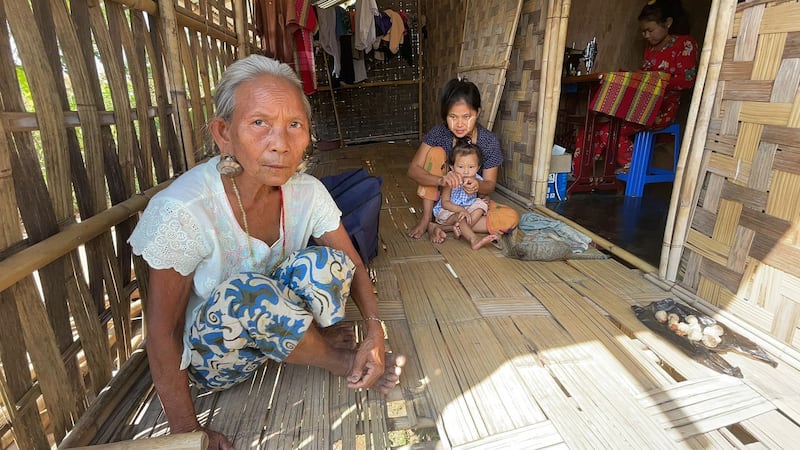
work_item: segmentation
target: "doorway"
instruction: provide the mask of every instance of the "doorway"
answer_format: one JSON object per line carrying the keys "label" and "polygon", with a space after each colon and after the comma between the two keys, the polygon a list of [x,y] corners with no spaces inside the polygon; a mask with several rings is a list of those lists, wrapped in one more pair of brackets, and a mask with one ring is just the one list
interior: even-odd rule
{"label": "doorway", "polygon": [[[599,235],[652,265],[658,268],[672,191],[672,183],[646,184],[642,197],[624,197],[624,183],[620,182],[618,188],[599,189],[588,192],[575,192],[563,201],[547,202],[547,207]],[[643,4],[640,0],[622,0],[615,2],[596,0],[572,0],[566,42],[566,54],[576,54],[585,48],[587,43],[594,38],[597,43],[597,54],[592,73],[625,70],[636,70],[640,67],[645,45],[639,31],[638,16]],[[574,152],[576,127],[581,125],[581,114],[585,115],[588,100],[583,93],[578,99],[562,86],[559,119],[556,124],[555,143],[566,148],[569,153]],[[688,22],[687,29],[702,49],[705,31],[712,0],[682,1]],[[656,145],[653,155],[653,164],[659,166],[671,164],[673,156],[672,144]],[[682,99],[677,121],[685,130],[691,93],[686,93]],[[586,67],[580,63],[578,69],[585,75]]]}

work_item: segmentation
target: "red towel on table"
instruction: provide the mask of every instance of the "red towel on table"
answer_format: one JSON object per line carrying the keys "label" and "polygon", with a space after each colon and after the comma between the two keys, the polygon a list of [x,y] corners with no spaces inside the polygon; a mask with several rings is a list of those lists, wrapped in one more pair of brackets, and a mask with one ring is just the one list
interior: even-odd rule
{"label": "red towel on table", "polygon": [[596,92],[590,104],[591,110],[620,118],[626,121],[648,126],[652,125],[658,113],[670,75],[664,72],[646,71],[642,72],[611,72],[604,75],[600,88]]}

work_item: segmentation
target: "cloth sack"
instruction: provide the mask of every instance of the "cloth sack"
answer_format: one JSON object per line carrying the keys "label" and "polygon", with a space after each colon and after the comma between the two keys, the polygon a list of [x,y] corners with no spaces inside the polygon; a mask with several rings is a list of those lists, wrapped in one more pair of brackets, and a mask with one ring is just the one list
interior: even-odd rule
{"label": "cloth sack", "polygon": [[610,72],[605,74],[602,80],[601,85],[594,94],[589,106],[591,110],[619,118],[629,122],[649,126],[653,124],[659,111],[670,75],[665,72],[645,71],[637,72]]}
{"label": "cloth sack", "polygon": [[[518,227],[510,235],[504,235],[502,240],[505,255],[510,257],[523,260],[546,261],[552,261],[576,258],[575,255],[587,251],[591,242],[591,238],[562,222],[534,212],[526,212],[520,217]],[[593,254],[591,258],[597,257]]]}
{"label": "cloth sack", "polygon": [[381,190],[382,178],[370,175],[365,169],[361,168],[335,175],[327,176],[320,179],[330,193],[342,213],[341,222],[364,263],[367,264],[378,255],[379,241],[379,227],[380,211],[382,204],[382,194]]}

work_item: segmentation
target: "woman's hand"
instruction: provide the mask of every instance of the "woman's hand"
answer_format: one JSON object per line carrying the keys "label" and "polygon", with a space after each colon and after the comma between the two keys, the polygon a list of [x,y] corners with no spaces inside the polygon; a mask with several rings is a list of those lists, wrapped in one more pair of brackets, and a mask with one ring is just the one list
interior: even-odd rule
{"label": "woman's hand", "polygon": [[208,438],[208,444],[206,448],[208,450],[234,450],[232,443],[228,440],[226,436],[219,432],[214,431],[210,429],[204,427],[197,431],[204,431]]}
{"label": "woman's hand", "polygon": [[366,338],[360,343],[354,358],[353,367],[350,374],[347,378],[349,388],[355,389],[362,388],[369,388],[382,377],[385,371],[385,351],[383,329],[380,322],[370,320],[365,322],[368,328]]}
{"label": "woman's hand", "polygon": [[457,187],[461,185],[463,181],[461,175],[453,171],[448,171],[442,178],[442,184],[441,182],[442,187],[448,186],[452,189]]}

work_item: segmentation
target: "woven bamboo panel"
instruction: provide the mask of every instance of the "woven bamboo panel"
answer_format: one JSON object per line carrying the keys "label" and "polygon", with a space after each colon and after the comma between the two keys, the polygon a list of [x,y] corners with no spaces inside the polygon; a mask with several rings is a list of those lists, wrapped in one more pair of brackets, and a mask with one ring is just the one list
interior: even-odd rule
{"label": "woven bamboo panel", "polygon": [[458,65],[461,49],[460,35],[457,34],[464,28],[464,0],[438,0],[433,2],[427,1],[421,2],[422,12],[426,18],[426,33],[422,39],[423,57],[422,63],[425,75],[425,81],[423,85],[423,97],[426,101],[423,110],[423,134],[434,125],[442,122],[439,107],[439,100],[441,96],[441,90],[447,81],[458,75]]}
{"label": "woven bamboo panel", "polygon": [[[48,441],[58,444],[141,341],[141,306],[136,288],[146,291],[146,274],[140,270],[138,285],[132,284],[132,267],[144,268],[125,244],[135,224],[135,219],[106,223],[107,229],[84,244],[83,238],[72,240],[58,233],[77,228],[115,204],[145,198],[138,194],[187,168],[176,122],[187,128],[186,150],[202,149],[200,132],[211,109],[211,89],[221,70],[231,62],[234,38],[232,4],[228,1],[181,3],[176,7],[177,34],[164,34],[156,2],[81,2],[8,0],[0,6],[0,74],[0,168],[2,183],[0,198],[0,263],[6,264],[0,273],[3,280],[1,313],[3,330],[0,387],[3,391],[2,447],[13,445],[19,448],[49,448]],[[51,237],[60,242],[69,241],[62,250],[27,251],[29,247]],[[183,87],[164,68],[176,60],[186,78]],[[181,92],[188,92],[188,108],[177,108],[175,97]],[[37,271],[38,281],[18,267]],[[44,254],[51,259],[29,263]]]}
{"label": "woven bamboo panel", "polygon": [[739,6],[725,52],[705,153],[706,165],[702,168],[703,189],[692,219],[684,254],[685,270],[683,285],[701,297],[796,350],[800,349],[800,227],[800,96],[798,68],[800,64],[800,3],[792,1],[746,3]]}
{"label": "woven bamboo panel", "polygon": [[506,75],[506,85],[501,98],[495,122],[495,131],[500,139],[505,155],[504,163],[498,180],[503,186],[524,197],[532,196],[533,158],[537,132],[537,113],[542,65],[544,31],[546,22],[545,2],[538,0],[525,0],[523,5],[509,61],[509,66]]}
{"label": "woven bamboo panel", "polygon": [[464,76],[476,83],[480,90],[482,103],[482,121],[487,128],[492,129],[505,83],[506,73],[510,54],[520,15],[522,0],[510,1],[493,0],[489,1],[468,1],[464,29],[464,36],[458,68],[459,75]]}

